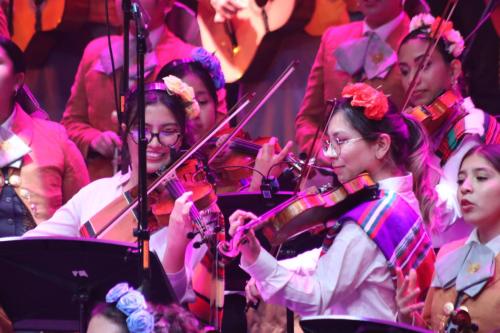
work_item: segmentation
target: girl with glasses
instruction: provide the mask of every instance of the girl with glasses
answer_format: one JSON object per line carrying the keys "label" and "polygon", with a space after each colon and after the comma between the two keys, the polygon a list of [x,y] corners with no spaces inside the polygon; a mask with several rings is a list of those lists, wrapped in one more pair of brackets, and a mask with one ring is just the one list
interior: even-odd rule
{"label": "girl with glasses", "polygon": [[[303,317],[319,315],[350,315],[388,320],[396,320],[395,286],[393,281],[397,266],[408,272],[412,266],[421,273],[419,283],[423,291],[429,287],[434,257],[424,225],[433,211],[432,206],[433,190],[424,166],[428,157],[428,144],[420,126],[414,121],[397,112],[384,94],[365,84],[346,85],[342,93],[343,98],[338,101],[327,130],[329,141],[325,145],[325,153],[340,182],[345,183],[366,171],[377,182],[381,191],[378,200],[362,203],[336,220],[328,222],[329,229],[322,248],[313,250],[283,262],[278,262],[262,248],[251,230],[238,244],[242,254],[241,265],[253,278],[246,288],[248,299],[253,300],[260,296],[268,302],[286,306]],[[231,235],[247,220],[256,218],[252,213],[237,211],[229,219],[231,223]]]}
{"label": "girl with glasses", "polygon": [[[192,88],[176,77],[167,77],[164,82],[156,82],[145,86],[145,117],[146,137],[148,141],[146,154],[148,174],[153,174],[168,166],[177,158],[179,150],[186,142],[185,130],[187,118],[196,116],[199,110]],[[49,219],[30,232],[25,236],[63,236],[82,237],[81,227],[98,213],[109,208],[111,202],[137,186],[138,182],[138,126],[136,93],[132,93],[127,100],[128,117],[124,137],[124,145],[128,152],[129,171],[124,174],[118,173],[113,177],[96,180],[81,190]],[[189,212],[192,205],[191,192],[186,192],[176,200],[168,221],[168,225],[158,229],[161,225],[150,223],[150,229],[153,233],[150,244],[152,249],[157,252],[177,296],[181,302],[193,298],[186,273],[192,266],[184,267],[184,262],[192,262],[194,266],[201,258],[206,250],[203,245],[198,251],[187,245],[191,242],[186,235],[194,229]]]}
{"label": "girl with glasses", "polygon": [[[196,142],[212,128],[217,121],[221,120],[225,113],[225,103],[222,107],[224,113],[220,113],[221,107],[217,97],[224,93],[223,89],[225,81],[219,61],[216,57],[202,48],[196,48],[191,53],[190,57],[169,62],[160,71],[157,78],[173,75],[180,78],[188,84],[193,87],[196,98],[200,106],[200,112],[198,116],[187,121],[186,132],[187,142],[191,144]],[[270,167],[276,163],[277,159],[272,160],[277,142],[276,138],[272,138],[262,145],[262,152],[258,155],[254,164],[253,160],[255,157],[245,151],[227,149],[221,153],[211,166],[214,172],[217,193],[236,192],[245,190],[260,191],[260,187],[262,178],[261,174],[266,175]],[[244,139],[254,151],[256,145],[251,142],[247,133],[237,134],[237,139]],[[288,154],[292,146],[291,141],[280,152],[281,159]],[[279,176],[282,166],[271,169],[271,176]],[[226,136],[224,129],[218,136],[218,142],[222,142]],[[252,172],[247,169],[237,167],[242,165],[254,168],[261,172]],[[231,169],[224,167],[229,165],[237,166]]]}

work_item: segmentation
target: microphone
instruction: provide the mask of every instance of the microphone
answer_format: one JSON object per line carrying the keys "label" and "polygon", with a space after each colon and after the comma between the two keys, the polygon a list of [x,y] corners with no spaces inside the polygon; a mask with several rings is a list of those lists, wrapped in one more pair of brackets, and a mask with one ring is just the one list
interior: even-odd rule
{"label": "microphone", "polygon": [[142,6],[139,1],[140,0],[132,0],[131,3],[131,12],[137,26],[137,31],[143,33],[147,38],[148,30],[148,26],[150,22],[151,18],[147,12]]}

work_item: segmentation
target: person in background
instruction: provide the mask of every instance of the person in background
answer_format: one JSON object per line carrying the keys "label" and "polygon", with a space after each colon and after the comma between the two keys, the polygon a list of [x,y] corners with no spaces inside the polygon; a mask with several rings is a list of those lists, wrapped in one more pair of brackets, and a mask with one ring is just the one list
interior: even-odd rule
{"label": "person in background", "polygon": [[[444,245],[438,254],[433,281],[424,303],[419,303],[415,296],[420,292],[414,283],[418,276],[414,271],[407,278],[399,272],[397,300],[400,315],[399,320],[408,323],[414,323],[437,332],[444,332],[446,328],[462,332],[496,332],[500,326],[500,320],[497,309],[500,302],[499,281],[500,253],[500,201],[495,199],[500,195],[500,144],[481,144],[468,151],[459,167],[457,195],[465,222],[472,226],[473,230],[467,237]],[[457,328],[455,319],[457,315],[469,320],[467,327]],[[417,311],[423,307],[423,318]],[[472,330],[472,325],[476,326],[476,330]]]}
{"label": "person in background", "polygon": [[[83,158],[74,144],[68,137],[64,128],[58,123],[30,117],[17,102],[17,95],[24,83],[25,66],[23,53],[16,44],[6,37],[0,36],[0,106],[0,237],[19,236],[50,217],[77,192],[90,181]],[[12,328],[10,322],[0,307],[0,332],[11,332]]]}
{"label": "person in background", "polygon": [[200,323],[192,314],[182,307],[176,304],[163,305],[147,302],[141,292],[129,286],[128,283],[119,283],[109,290],[105,298],[105,302],[98,303],[93,309],[89,323],[87,333],[100,333],[104,332],[115,333],[192,333],[204,332]]}
{"label": "person in background", "polygon": [[[413,92],[409,100],[409,108],[403,112],[411,114],[424,124],[432,143],[432,148],[435,153],[433,168],[439,170],[437,188],[442,215],[436,219],[432,233],[434,247],[439,247],[448,242],[462,238],[470,233],[470,226],[463,222],[458,202],[456,198],[458,169],[464,155],[472,148],[482,143],[500,143],[500,126],[494,117],[475,107],[470,97],[462,95],[459,83],[462,75],[462,65],[459,59],[464,49],[464,42],[459,32],[454,30],[451,22],[443,23],[442,35],[426,66],[420,73]],[[428,46],[435,41],[431,37],[435,32],[441,19],[435,18],[429,14],[420,14],[411,19],[410,32],[402,41],[398,53],[398,58],[404,89],[408,90]]]}
{"label": "person in background", "polygon": [[211,129],[216,123],[222,119],[227,112],[225,104],[219,107],[219,101],[217,97],[218,92],[224,89],[225,81],[218,59],[201,47],[193,49],[188,57],[171,61],[163,66],[157,75],[156,80],[160,80],[169,75],[173,75],[181,79],[194,89],[195,97],[200,106],[200,112],[198,117],[188,120],[188,139],[191,143],[195,143]]}
{"label": "person in background", "polygon": [[25,69],[23,54],[16,44],[9,39],[0,36],[0,65],[1,69],[0,82],[0,94],[4,97],[0,99],[0,153],[0,237],[11,236],[19,236],[43,221],[49,219],[57,209],[67,202],[70,198],[89,182],[86,166],[80,153],[74,144],[67,136],[65,129],[57,123],[30,117],[17,102],[16,96],[23,86]]}
{"label": "person in background", "polygon": [[[326,118],[326,101],[340,97],[343,87],[349,82],[365,82],[375,87],[380,87],[398,107],[402,107],[404,91],[401,82],[401,76],[398,69],[396,52],[403,37],[408,33],[409,25],[409,19],[403,10],[402,0],[380,0],[376,1],[359,0],[359,8],[364,16],[364,20],[330,28],[323,34],[321,43],[313,66],[309,75],[306,91],[300,110],[295,120],[296,138],[300,152],[308,152],[313,140],[316,129],[324,123]],[[324,158],[320,156],[324,163],[328,164]]]}
{"label": "person in background", "polygon": [[[113,89],[113,75],[120,82],[120,70],[123,65],[123,36],[113,36],[111,40],[114,57],[115,72],[113,72],[111,59],[108,48],[107,39],[103,37],[91,41],[85,50],[76,75],[61,123],[65,126],[71,139],[75,142],[82,153],[88,165],[91,180],[112,176],[114,171],[118,170],[118,151],[123,144],[117,133],[119,125],[113,112],[117,109]],[[145,78],[147,82],[153,81],[157,76],[162,66],[172,60],[188,57],[194,47],[182,41],[172,33],[164,23],[164,16],[171,8],[173,0],[142,0],[141,5],[151,18],[148,25],[149,35],[149,47],[145,57]],[[137,79],[135,49],[136,41],[132,38],[130,49],[130,87],[134,86]],[[218,95],[219,103],[219,110],[223,113],[225,109],[225,90],[221,89]],[[122,1],[116,0],[115,6],[121,16]],[[134,30],[132,24],[132,36]]]}

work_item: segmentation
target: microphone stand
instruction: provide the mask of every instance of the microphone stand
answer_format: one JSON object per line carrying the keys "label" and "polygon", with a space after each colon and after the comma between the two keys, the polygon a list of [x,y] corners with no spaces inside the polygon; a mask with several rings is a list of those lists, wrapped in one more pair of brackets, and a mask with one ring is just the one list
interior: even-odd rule
{"label": "microphone stand", "polygon": [[139,129],[138,158],[139,163],[138,170],[139,178],[138,191],[138,228],[134,230],[134,234],[137,238],[139,250],[141,254],[140,265],[140,272],[142,283],[142,291],[146,298],[149,299],[150,293],[151,277],[149,251],[149,245],[150,233],[148,229],[147,178],[147,169],[146,152],[148,141],[145,136],[145,93],[144,89],[145,83],[144,75],[145,69],[145,55],[147,51],[147,36],[148,32],[146,26],[143,22],[139,6],[135,2],[131,8],[136,28],[137,46],[136,50],[137,54],[137,72],[138,76],[137,85],[137,97]]}
{"label": "microphone stand", "polygon": [[[132,19],[131,4],[131,0],[122,0],[123,24],[123,65],[120,86],[120,91],[119,110],[117,110],[118,132],[119,137],[124,141],[122,126],[125,122],[126,119],[125,114],[125,98],[129,89],[129,79],[130,57],[130,51],[129,47],[130,43],[130,20]],[[127,172],[128,165],[126,165],[126,159],[122,150],[121,155],[121,164],[118,169],[123,173]]]}

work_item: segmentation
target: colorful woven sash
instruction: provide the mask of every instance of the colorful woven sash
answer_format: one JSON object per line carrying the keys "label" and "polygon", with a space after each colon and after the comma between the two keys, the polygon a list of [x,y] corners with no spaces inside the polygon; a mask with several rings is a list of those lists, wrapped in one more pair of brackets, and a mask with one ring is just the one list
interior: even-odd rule
{"label": "colorful woven sash", "polygon": [[396,282],[396,268],[400,267],[406,276],[413,267],[417,272],[419,286],[423,293],[429,288],[434,268],[435,256],[430,239],[426,232],[420,216],[398,195],[392,191],[381,191],[379,199],[361,204],[341,217],[329,231],[323,245],[322,253],[326,253],[333,242],[335,237],[340,231],[344,222],[355,221],[377,245],[388,262],[388,267],[394,282]]}
{"label": "colorful woven sash", "polygon": [[[446,133],[443,139],[439,145],[436,153],[441,159],[441,165],[445,164],[448,159],[451,155],[459,146],[463,139],[468,135],[473,135],[478,134],[476,130],[467,127],[466,116],[459,119],[451,125],[450,129]],[[481,142],[488,144],[500,144],[500,126],[494,116],[484,113],[483,123],[484,133],[480,136]]]}

